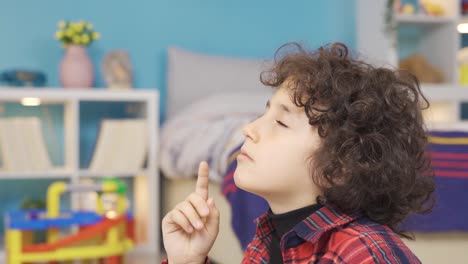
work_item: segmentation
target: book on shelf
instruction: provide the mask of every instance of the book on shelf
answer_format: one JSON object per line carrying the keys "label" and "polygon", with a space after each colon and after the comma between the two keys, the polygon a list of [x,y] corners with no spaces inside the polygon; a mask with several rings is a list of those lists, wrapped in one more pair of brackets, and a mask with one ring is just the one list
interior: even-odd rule
{"label": "book on shelf", "polygon": [[0,150],[4,172],[21,172],[44,171],[50,170],[52,167],[44,136],[40,119],[36,117],[15,117],[11,118],[0,118]]}
{"label": "book on shelf", "polygon": [[147,136],[148,130],[147,120],[143,119],[134,119],[105,119],[101,121],[99,132],[92,159],[89,168],[90,171],[109,171],[113,172],[118,171],[127,172],[136,171],[142,169],[147,156],[148,144]]}

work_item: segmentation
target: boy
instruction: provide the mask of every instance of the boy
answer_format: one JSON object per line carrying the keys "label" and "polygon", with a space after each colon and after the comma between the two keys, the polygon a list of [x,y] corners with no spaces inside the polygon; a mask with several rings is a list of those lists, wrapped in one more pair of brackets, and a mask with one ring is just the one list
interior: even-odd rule
{"label": "boy", "polygon": [[[240,188],[263,197],[271,208],[257,220],[257,232],[246,251],[243,263],[421,263],[398,236],[410,237],[397,227],[409,214],[425,212],[430,210],[434,185],[429,159],[424,155],[427,140],[421,113],[421,101],[428,102],[421,94],[417,80],[408,74],[383,68],[377,68],[349,57],[346,45],[336,43],[313,52],[306,51],[296,44],[288,44],[299,49],[276,60],[272,69],[261,76],[262,83],[277,89],[268,103],[264,114],[242,129],[246,140],[237,159],[238,164],[234,176],[235,183]],[[195,192],[165,216],[162,222],[163,237],[169,263],[203,263],[218,234],[219,213],[212,198],[208,198],[208,164],[201,162]]]}

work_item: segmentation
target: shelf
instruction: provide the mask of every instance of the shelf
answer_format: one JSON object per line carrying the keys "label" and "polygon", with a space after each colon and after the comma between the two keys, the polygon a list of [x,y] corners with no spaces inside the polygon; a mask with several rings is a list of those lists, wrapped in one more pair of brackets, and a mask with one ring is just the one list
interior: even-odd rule
{"label": "shelf", "polygon": [[[133,188],[128,199],[134,201],[134,211],[135,235],[137,242],[137,247],[150,252],[161,247],[159,238],[160,228],[159,192],[160,188],[158,173],[157,155],[159,114],[159,92],[155,89],[120,90],[98,89],[67,89],[51,87],[43,88],[36,88],[30,87],[24,88],[0,87],[0,103],[18,103],[25,98],[39,98],[42,104],[63,104],[63,119],[57,124],[63,128],[63,165],[59,168],[55,168],[38,172],[26,171],[11,172],[5,171],[0,171],[0,180],[41,179],[55,179],[72,183],[79,183],[81,179],[91,178],[100,179],[107,177],[115,177],[124,178],[130,182]],[[147,122],[147,167],[130,171],[92,171],[87,168],[80,168],[81,149],[82,117],[86,114],[92,112],[94,106],[107,107],[107,103],[115,103],[113,102],[140,104],[137,110],[139,118],[145,118]],[[80,209],[79,195],[71,195],[70,208]]]}
{"label": "shelf", "polygon": [[439,24],[452,23],[456,21],[456,19],[452,17],[446,16],[433,16],[417,14],[418,15],[408,15],[398,14],[394,16],[396,17],[395,18],[398,23],[407,24],[425,25],[428,24]]}
{"label": "shelf", "polygon": [[126,177],[131,177],[143,175],[147,176],[151,176],[147,170],[131,171],[96,171],[84,170],[80,170],[79,173],[79,177],[83,178],[87,177],[92,178],[96,178],[115,177],[119,178]]}
{"label": "shelf", "polygon": [[451,84],[421,84],[421,88],[423,95],[425,95],[429,101],[448,101],[457,102],[464,101],[468,102],[468,86],[455,85]]}
{"label": "shelf", "polygon": [[[64,169],[55,169],[50,171],[36,172],[30,172],[26,171],[22,172],[0,172],[0,179],[9,179],[13,180],[22,179],[55,179],[72,178],[72,172],[68,170]],[[97,178],[114,177],[121,178],[139,176],[141,175],[150,176],[148,170],[144,169],[143,170],[133,171],[100,171],[80,170],[77,175],[81,178]]]}
{"label": "shelf", "polygon": [[461,23],[465,23],[468,22],[468,15],[461,15],[459,19],[460,24]]}
{"label": "shelf", "polygon": [[56,168],[58,169],[53,169],[49,171],[37,172],[38,171],[30,172],[26,171],[22,172],[5,172],[1,171],[0,174],[0,179],[9,179],[13,180],[22,179],[57,179],[70,178],[72,173],[68,170],[61,168]]}
{"label": "shelf", "polygon": [[128,102],[146,102],[148,98],[152,98],[156,95],[153,90],[146,90],[142,89],[138,90],[113,90],[92,88],[90,89],[78,89],[50,88],[21,88],[1,87],[0,85],[0,90],[2,94],[2,101],[20,101],[22,98],[29,97],[39,98],[46,103],[53,103],[64,102],[73,100],[88,101],[105,101]]}

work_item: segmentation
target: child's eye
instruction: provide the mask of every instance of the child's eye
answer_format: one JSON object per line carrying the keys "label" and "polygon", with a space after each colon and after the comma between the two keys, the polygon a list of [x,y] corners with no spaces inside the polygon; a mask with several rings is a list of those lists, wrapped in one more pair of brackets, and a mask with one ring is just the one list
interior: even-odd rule
{"label": "child's eye", "polygon": [[278,120],[277,120],[276,121],[279,125],[284,127],[287,128],[289,127],[280,121]]}

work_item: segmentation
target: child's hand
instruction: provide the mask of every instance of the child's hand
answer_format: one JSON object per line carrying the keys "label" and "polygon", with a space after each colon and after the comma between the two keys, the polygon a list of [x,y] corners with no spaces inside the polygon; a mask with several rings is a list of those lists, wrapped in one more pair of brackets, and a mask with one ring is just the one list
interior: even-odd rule
{"label": "child's hand", "polygon": [[202,161],[199,166],[198,175],[195,192],[191,193],[184,201],[175,206],[175,208],[166,215],[162,221],[163,240],[168,258],[170,264],[189,263],[203,263],[217,236],[219,229],[219,212],[214,203],[213,198],[208,198],[208,164]]}

